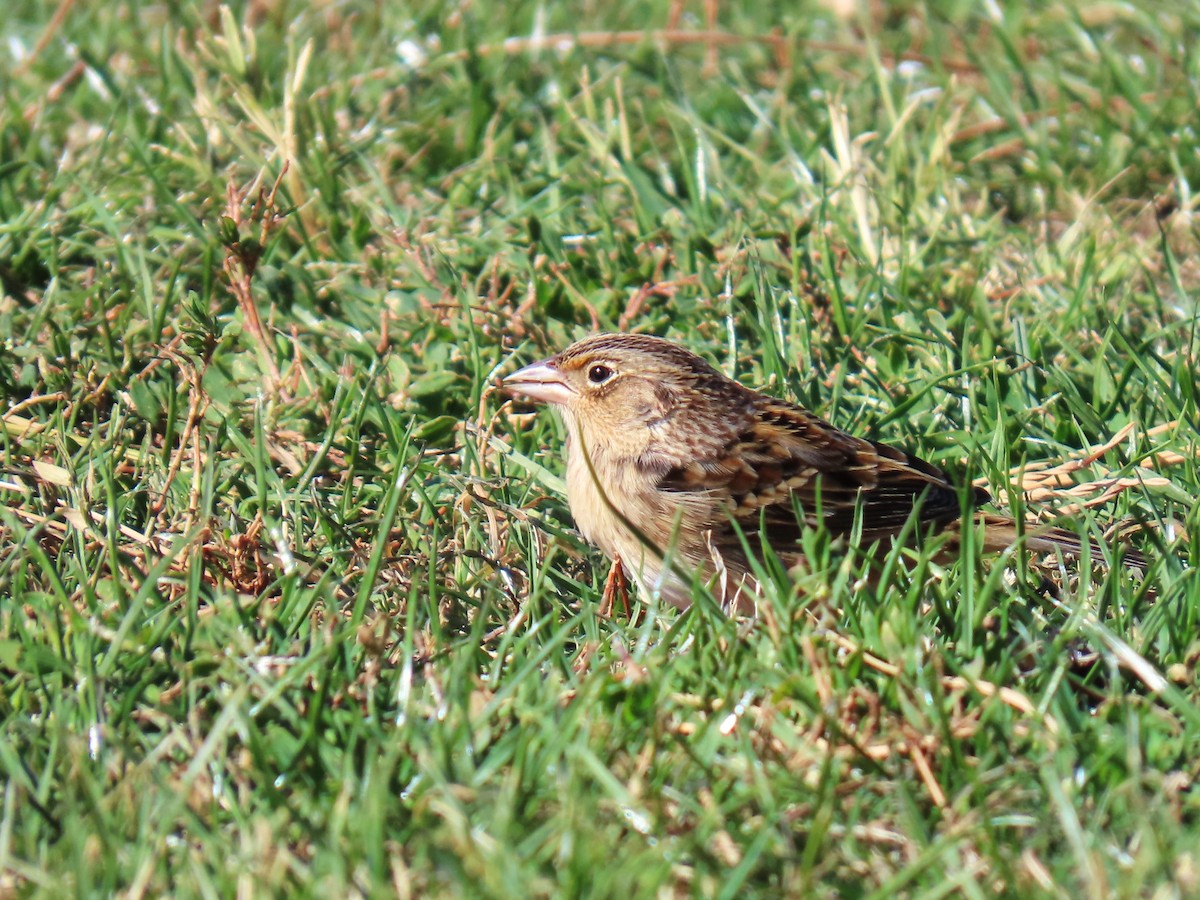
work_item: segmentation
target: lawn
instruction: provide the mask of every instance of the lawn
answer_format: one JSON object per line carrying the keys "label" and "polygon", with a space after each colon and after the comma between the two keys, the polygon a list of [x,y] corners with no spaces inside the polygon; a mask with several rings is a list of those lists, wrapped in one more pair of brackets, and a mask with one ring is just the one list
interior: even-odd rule
{"label": "lawn", "polygon": [[[1198,136],[1200,4],[963,2],[603,3],[85,3],[8,0],[0,57],[0,895],[255,896],[1155,896],[1200,896],[1200,583],[1188,563],[1200,533]],[[966,528],[962,559],[938,565],[932,548],[894,551],[880,578],[854,550],[813,531],[805,572],[772,572],[756,621],[726,619],[702,593],[687,613],[636,602],[633,617],[599,615],[607,562],[575,533],[562,492],[562,427],[550,413],[509,403],[496,379],[596,330],[632,330],[676,339],[743,382],[805,405],[847,430],[904,447],[991,491],[1001,508],[1135,547],[1153,560],[1147,571],[975,551]]]}

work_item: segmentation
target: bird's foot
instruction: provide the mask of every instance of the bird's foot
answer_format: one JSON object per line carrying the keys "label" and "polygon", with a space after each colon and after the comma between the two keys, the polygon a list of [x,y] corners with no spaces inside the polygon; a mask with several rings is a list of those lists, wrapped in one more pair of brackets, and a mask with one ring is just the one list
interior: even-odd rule
{"label": "bird's foot", "polygon": [[629,583],[624,571],[621,561],[618,557],[613,562],[607,577],[603,591],[600,615],[606,618],[612,617],[615,601],[619,598],[627,620],[631,618],[631,609],[629,597]]}

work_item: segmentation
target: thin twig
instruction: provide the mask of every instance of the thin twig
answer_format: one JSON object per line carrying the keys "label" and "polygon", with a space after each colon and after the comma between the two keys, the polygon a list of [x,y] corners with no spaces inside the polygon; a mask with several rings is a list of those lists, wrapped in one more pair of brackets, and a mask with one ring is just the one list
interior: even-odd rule
{"label": "thin twig", "polygon": [[76,0],[61,0],[54,14],[39,38],[33,50],[16,68],[12,73],[14,78],[22,77],[28,72],[38,57],[46,48],[60,29]]}
{"label": "thin twig", "polygon": [[[981,679],[968,680],[960,676],[943,676],[942,683],[947,690],[973,691],[987,697],[994,696],[1010,708],[1031,716],[1037,716],[1036,706],[1022,694],[1014,689],[999,686]],[[875,656],[859,647],[854,641],[842,635],[827,629],[822,629],[819,634],[848,652],[874,670],[893,678],[900,675],[900,668]],[[1058,724],[1047,715],[1042,715],[1042,723],[1050,734],[1055,735],[1058,731]]]}
{"label": "thin twig", "polygon": [[[268,392],[275,393],[281,386],[281,377],[273,344],[266,332],[253,295],[252,282],[271,233],[284,218],[277,208],[277,193],[290,165],[285,160],[269,193],[262,186],[258,177],[247,189],[238,189],[231,180],[227,187],[227,203],[220,231],[227,252],[222,266],[227,275],[230,289],[242,310],[245,328],[259,349],[263,363],[268,369]],[[255,225],[259,226],[257,237],[248,239],[242,232],[245,225]],[[254,191],[254,186],[258,187],[256,198],[249,209],[245,209],[247,199]]]}

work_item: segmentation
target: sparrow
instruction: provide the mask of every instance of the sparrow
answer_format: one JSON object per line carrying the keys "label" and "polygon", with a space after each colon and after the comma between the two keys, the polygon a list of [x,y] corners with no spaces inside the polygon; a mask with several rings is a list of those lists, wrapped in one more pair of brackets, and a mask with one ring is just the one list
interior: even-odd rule
{"label": "sparrow", "polygon": [[[802,407],[753,390],[723,375],[698,355],[663,338],[630,334],[598,334],[579,341],[556,355],[521,369],[501,381],[506,392],[550,405],[560,413],[567,430],[566,471],[567,501],[579,531],[615,563],[609,585],[628,572],[642,592],[684,609],[692,603],[694,579],[708,584],[727,612],[751,612],[758,589],[749,557],[765,544],[789,567],[801,560],[800,536],[805,528],[823,528],[835,536],[886,549],[901,533],[918,535],[960,530],[965,505],[969,513],[992,500],[979,486],[962,492],[946,471],[904,450],[848,434]],[[1021,541],[1030,551],[1080,556],[1083,542],[1069,531],[986,513],[974,513],[986,551],[1001,551]],[[1123,561],[1143,568],[1146,561],[1129,551]]]}

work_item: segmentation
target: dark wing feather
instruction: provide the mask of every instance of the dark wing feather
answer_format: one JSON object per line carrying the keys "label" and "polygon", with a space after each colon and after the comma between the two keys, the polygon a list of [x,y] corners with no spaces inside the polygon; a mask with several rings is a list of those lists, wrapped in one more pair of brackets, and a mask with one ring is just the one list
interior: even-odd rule
{"label": "dark wing feather", "polygon": [[[807,525],[822,525],[837,534],[850,533],[861,508],[863,540],[869,543],[901,531],[915,511],[921,523],[945,525],[961,516],[958,492],[943,470],[893,447],[853,437],[797,406],[746,392],[752,399],[752,414],[738,436],[713,457],[695,460],[666,472],[659,488],[668,491],[709,491],[721,496],[752,543],[762,529],[775,550],[786,553],[801,536],[795,508],[798,504]],[[714,536],[719,546],[738,543],[731,527]],[[977,491],[977,502],[988,500],[986,492]]]}

